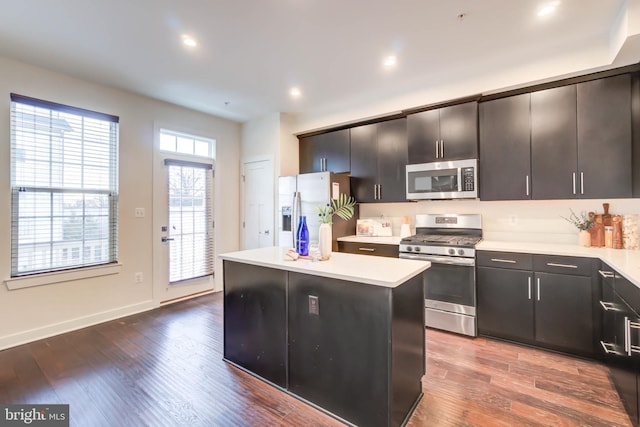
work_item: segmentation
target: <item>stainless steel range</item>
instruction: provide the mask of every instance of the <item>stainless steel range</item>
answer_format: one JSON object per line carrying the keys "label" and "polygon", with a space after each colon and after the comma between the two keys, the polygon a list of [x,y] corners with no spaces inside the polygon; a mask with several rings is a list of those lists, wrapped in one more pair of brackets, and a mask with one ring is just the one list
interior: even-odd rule
{"label": "stainless steel range", "polygon": [[425,275],[425,322],[426,326],[472,336],[477,336],[476,315],[475,255],[475,246],[482,238],[482,220],[480,214],[426,214],[416,216],[416,234],[400,241],[400,258],[417,259],[430,261],[432,265]]}

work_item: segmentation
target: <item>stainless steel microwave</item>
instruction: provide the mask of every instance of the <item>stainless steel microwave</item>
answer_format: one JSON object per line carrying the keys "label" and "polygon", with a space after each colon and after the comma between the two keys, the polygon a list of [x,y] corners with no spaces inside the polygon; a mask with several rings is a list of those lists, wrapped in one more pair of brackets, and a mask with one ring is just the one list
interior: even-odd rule
{"label": "stainless steel microwave", "polygon": [[445,199],[478,198],[478,184],[477,180],[478,174],[478,159],[473,159],[406,165],[406,196],[407,200],[430,199]]}

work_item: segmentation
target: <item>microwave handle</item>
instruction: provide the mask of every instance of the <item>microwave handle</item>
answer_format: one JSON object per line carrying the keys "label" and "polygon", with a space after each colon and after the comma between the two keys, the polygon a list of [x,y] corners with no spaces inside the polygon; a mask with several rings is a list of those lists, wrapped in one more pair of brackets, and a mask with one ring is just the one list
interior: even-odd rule
{"label": "microwave handle", "polygon": [[463,168],[459,167],[457,169],[457,188],[458,192],[461,192],[462,190],[462,169]]}

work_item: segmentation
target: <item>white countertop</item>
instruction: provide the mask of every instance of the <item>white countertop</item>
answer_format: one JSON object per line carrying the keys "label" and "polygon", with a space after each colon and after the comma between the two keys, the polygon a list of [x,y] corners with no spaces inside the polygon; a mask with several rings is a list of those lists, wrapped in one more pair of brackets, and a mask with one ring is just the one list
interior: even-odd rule
{"label": "white countertop", "polygon": [[400,244],[401,237],[397,236],[362,236],[353,235],[341,237],[337,239],[339,241],[361,243],[383,244],[396,245]]}
{"label": "white countertop", "polygon": [[587,248],[576,245],[539,243],[527,242],[493,241],[483,240],[476,246],[476,250],[511,252],[554,255],[598,258],[605,262],[633,283],[640,288],[640,251],[636,250],[613,249],[601,248]]}
{"label": "white countertop", "polygon": [[280,247],[270,247],[227,253],[219,255],[219,259],[319,276],[380,286],[394,288],[429,268],[431,264],[426,261],[411,260],[336,252],[332,253],[330,260],[314,262],[306,259],[290,260],[284,256],[288,248]]}

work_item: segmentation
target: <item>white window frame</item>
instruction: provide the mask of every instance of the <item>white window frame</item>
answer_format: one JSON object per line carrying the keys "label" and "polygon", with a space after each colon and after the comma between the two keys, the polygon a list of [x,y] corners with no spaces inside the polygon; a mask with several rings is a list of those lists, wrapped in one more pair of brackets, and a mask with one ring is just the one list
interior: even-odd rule
{"label": "white window frame", "polygon": [[[118,116],[114,116],[15,94],[11,94],[11,169],[12,211],[11,278],[5,281],[9,289],[16,289],[83,278],[119,273],[121,266],[118,261]],[[25,270],[18,268],[19,250],[18,240],[20,218],[18,197],[29,192],[35,194],[63,195],[70,192],[88,195],[102,194],[107,196],[108,227],[108,237],[100,239],[107,242],[108,252],[106,259],[97,261],[92,256],[80,257],[80,265],[65,266],[54,260],[63,258],[52,253],[48,256],[50,262],[43,268],[33,268]],[[85,145],[85,119],[98,120],[105,123],[109,130],[104,133],[108,140],[108,184],[91,187],[80,184],[70,188],[64,183],[60,185],[51,180],[48,185],[40,182],[21,182],[16,171],[20,169],[20,158],[25,154],[18,149],[17,133],[35,138],[35,133],[42,139],[42,131],[55,120],[57,115],[63,113],[72,114],[81,121],[82,136],[80,144]],[[19,111],[20,105],[34,107],[34,114],[31,119],[34,124],[33,128],[18,125],[18,121],[25,120]],[[83,227],[82,248],[92,245],[86,242],[88,230]],[[48,164],[53,171],[53,153],[41,164]],[[66,261],[73,260],[73,250],[67,250]],[[91,216],[82,208],[83,222]],[[53,209],[48,217],[51,222],[55,216]],[[81,168],[87,167],[83,153]],[[52,245],[54,240],[44,241],[44,245]],[[49,119],[39,115],[49,112]],[[62,147],[66,144],[62,136]],[[35,161],[41,161],[36,154]]]}

